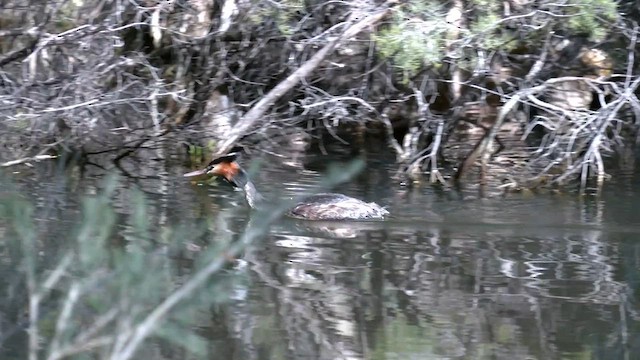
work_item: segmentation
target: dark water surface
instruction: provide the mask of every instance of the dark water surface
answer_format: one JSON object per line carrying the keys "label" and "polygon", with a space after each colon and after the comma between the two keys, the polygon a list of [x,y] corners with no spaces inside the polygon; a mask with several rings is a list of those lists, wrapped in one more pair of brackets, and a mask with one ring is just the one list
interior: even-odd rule
{"label": "dark water surface", "polygon": [[[265,238],[253,244],[234,264],[233,270],[247,279],[234,285],[229,302],[201,312],[192,325],[207,343],[205,359],[637,359],[640,353],[640,186],[639,178],[632,174],[617,182],[609,183],[601,196],[580,196],[573,194],[515,194],[481,199],[472,190],[462,193],[423,186],[402,187],[391,179],[395,169],[387,155],[369,154],[365,171],[335,190],[386,206],[394,217],[383,222],[309,222],[284,219],[277,222]],[[22,169],[10,177],[36,202],[38,220],[47,224],[47,242],[63,241],[73,228],[81,195],[95,193],[105,173],[117,171],[123,176],[114,200],[118,213],[129,214],[130,189],[143,189],[148,201],[148,220],[162,228],[197,220],[208,229],[196,240],[183,243],[186,254],[203,251],[221,236],[238,237],[255,214],[247,209],[242,195],[225,184],[195,185],[179,176],[188,171],[177,158],[124,162],[120,171],[108,163],[88,166],[66,170],[62,176],[54,163],[39,164],[35,170]],[[312,191],[331,161],[341,158],[316,155],[294,159],[255,154],[249,162],[260,169],[253,182],[270,198],[279,199]],[[137,358],[162,359],[199,358],[160,344],[157,349],[143,352]],[[24,307],[5,300],[3,310],[24,311]],[[126,233],[130,225],[122,221],[117,232]],[[215,215],[232,211],[223,223]],[[4,352],[10,351],[17,344],[3,343]],[[186,274],[191,265],[182,257]]]}

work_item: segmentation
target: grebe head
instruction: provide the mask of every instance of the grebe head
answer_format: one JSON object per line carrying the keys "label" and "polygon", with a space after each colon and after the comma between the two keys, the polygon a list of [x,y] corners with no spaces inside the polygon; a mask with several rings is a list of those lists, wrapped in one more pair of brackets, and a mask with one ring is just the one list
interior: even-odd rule
{"label": "grebe head", "polygon": [[246,181],[246,175],[237,162],[235,161],[239,154],[237,152],[233,152],[214,159],[203,169],[198,170],[182,175],[185,177],[191,178],[198,177],[205,175],[219,176],[223,178],[234,186],[237,187],[242,187],[243,177]]}
{"label": "grebe head", "polygon": [[225,155],[224,155],[213,160],[203,169],[194,171],[183,175],[185,177],[193,178],[205,175],[218,176],[224,179],[234,187],[243,189],[250,207],[255,208],[258,202],[263,200],[262,196],[258,193],[253,184],[249,179],[247,174],[236,161],[236,159],[239,155],[239,151],[235,151]]}

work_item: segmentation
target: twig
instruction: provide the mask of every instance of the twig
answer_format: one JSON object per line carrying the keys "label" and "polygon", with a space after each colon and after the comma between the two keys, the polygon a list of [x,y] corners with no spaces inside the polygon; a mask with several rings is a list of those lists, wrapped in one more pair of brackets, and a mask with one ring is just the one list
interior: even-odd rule
{"label": "twig", "polygon": [[627,68],[625,82],[625,88],[629,88],[631,83],[631,79],[633,75],[633,71],[635,60],[635,54],[637,43],[637,37],[639,29],[637,23],[634,22],[634,27],[632,35],[630,41],[628,50]]}
{"label": "twig", "polygon": [[442,184],[446,184],[446,182],[440,173],[437,166],[437,154],[441,143],[444,126],[444,121],[441,119],[439,119],[437,128],[435,136],[432,144],[432,148],[429,154],[430,160],[431,171],[430,172],[430,182],[434,183],[439,180]]}
{"label": "twig", "polygon": [[60,351],[55,354],[56,356],[50,359],[61,359],[77,354],[86,352],[93,349],[107,346],[113,343],[113,336],[101,336],[103,337],[94,338],[78,344],[71,347],[67,347]]}
{"label": "twig", "polygon": [[50,347],[50,360],[54,360],[59,358],[57,354],[58,354],[61,347],[61,340],[65,335],[65,333],[69,324],[73,309],[81,294],[81,286],[78,282],[72,284],[67,293],[67,297],[65,301],[57,321],[55,329],[55,334]]}
{"label": "twig", "polygon": [[[78,347],[82,344],[91,341],[90,339],[93,337],[101,330],[114,320],[119,313],[119,309],[114,307],[107,312],[102,315],[94,321],[92,326],[82,333],[77,336],[73,342],[73,344],[79,344],[77,345],[72,345],[71,348]],[[61,353],[68,351],[63,349]]]}
{"label": "twig", "polygon": [[385,127],[386,132],[388,140],[390,147],[394,149],[396,153],[396,158],[399,160],[403,160],[406,156],[404,151],[402,147],[394,137],[393,126],[390,121],[386,111],[381,114],[380,118]]}
{"label": "twig", "polygon": [[0,164],[0,167],[8,167],[25,163],[32,161],[38,161],[51,159],[55,159],[58,157],[54,155],[37,155],[37,156],[22,158],[23,159],[18,159],[6,162]]}

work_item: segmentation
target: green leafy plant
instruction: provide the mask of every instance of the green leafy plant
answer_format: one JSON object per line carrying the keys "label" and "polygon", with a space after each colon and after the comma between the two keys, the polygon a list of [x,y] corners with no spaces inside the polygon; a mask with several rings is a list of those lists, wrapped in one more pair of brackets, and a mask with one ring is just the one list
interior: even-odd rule
{"label": "green leafy plant", "polygon": [[[148,338],[155,337],[169,339],[193,353],[204,352],[206,342],[190,329],[198,312],[216,303],[227,301],[233,285],[242,280],[240,276],[219,273],[228,261],[255,238],[265,233],[269,222],[274,216],[265,216],[265,221],[247,230],[236,243],[224,238],[217,239],[216,245],[196,255],[194,273],[180,284],[175,284],[178,271],[174,260],[165,254],[179,250],[184,240],[198,236],[202,233],[196,225],[156,230],[152,229],[145,197],[139,191],[133,191],[128,226],[122,231],[116,231],[116,215],[111,199],[115,196],[117,180],[111,178],[104,182],[102,191],[97,195],[85,198],[82,205],[82,214],[75,232],[57,249],[46,243],[34,219],[34,206],[16,191],[0,199],[0,228],[5,230],[2,245],[13,253],[12,260],[19,262],[19,268],[26,279],[29,316],[29,359],[38,359],[44,353],[49,360],[88,355],[114,359],[131,359]],[[157,244],[157,237],[164,237],[163,246]],[[120,243],[113,241],[120,238]],[[46,252],[46,257],[39,255]]]}
{"label": "green leafy plant", "polygon": [[572,32],[580,34],[586,34],[593,41],[601,41],[605,39],[610,28],[609,23],[614,22],[618,17],[616,1],[608,0],[572,0],[567,8],[567,14],[572,15],[569,19],[567,25]]}
{"label": "green leafy plant", "polygon": [[382,57],[389,59],[403,72],[405,80],[416,73],[425,66],[437,66],[445,54],[444,45],[449,25],[444,21],[444,17],[439,7],[412,1],[404,10],[400,10],[395,14],[393,23],[378,33],[375,37],[378,50]]}

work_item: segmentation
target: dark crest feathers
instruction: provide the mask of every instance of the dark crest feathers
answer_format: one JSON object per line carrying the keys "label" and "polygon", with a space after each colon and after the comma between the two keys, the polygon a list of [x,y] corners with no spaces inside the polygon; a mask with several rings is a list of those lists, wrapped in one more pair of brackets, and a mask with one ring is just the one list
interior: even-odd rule
{"label": "dark crest feathers", "polygon": [[236,161],[239,156],[240,156],[244,149],[243,148],[239,146],[234,146],[230,151],[230,152],[225,155],[220,156],[214,159],[207,165],[207,169],[209,169],[215,165],[222,163],[230,163]]}

